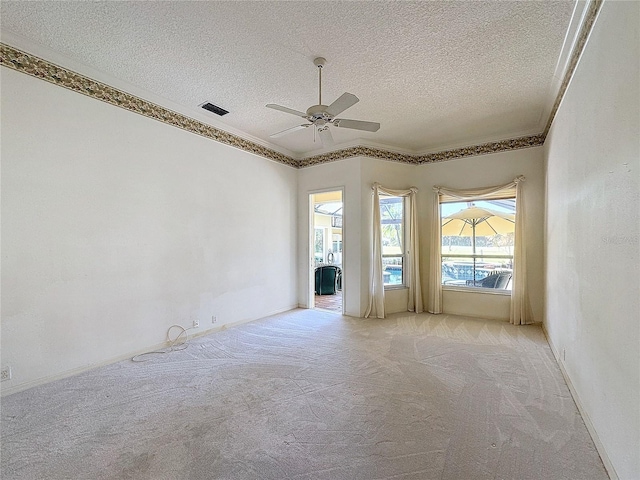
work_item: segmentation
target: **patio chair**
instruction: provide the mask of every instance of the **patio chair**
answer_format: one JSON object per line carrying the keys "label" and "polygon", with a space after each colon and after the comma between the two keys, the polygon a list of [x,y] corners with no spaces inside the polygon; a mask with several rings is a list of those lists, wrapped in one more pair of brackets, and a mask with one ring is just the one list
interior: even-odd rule
{"label": "patio chair", "polygon": [[336,294],[337,280],[339,267],[327,265],[326,265],[315,268],[315,293],[318,295],[331,295]]}
{"label": "patio chair", "polygon": [[473,280],[467,280],[467,286],[475,286],[485,288],[502,289],[506,288],[512,276],[512,272],[497,272],[487,276],[481,280],[475,282],[474,284]]}

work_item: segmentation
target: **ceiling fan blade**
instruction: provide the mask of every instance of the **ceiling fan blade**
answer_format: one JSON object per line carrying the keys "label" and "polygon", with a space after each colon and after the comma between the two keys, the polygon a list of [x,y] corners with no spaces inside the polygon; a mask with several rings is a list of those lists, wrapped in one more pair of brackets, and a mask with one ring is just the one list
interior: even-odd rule
{"label": "ceiling fan blade", "polygon": [[359,100],[355,95],[348,93],[343,93],[340,97],[331,104],[326,110],[327,113],[332,116],[336,116],[357,103]]}
{"label": "ceiling fan blade", "polygon": [[298,116],[305,118],[307,117],[306,113],[275,104],[267,104],[266,107],[280,111]]}
{"label": "ceiling fan blade", "polygon": [[295,126],[276,133],[270,135],[270,138],[275,138],[286,135],[295,131],[297,131],[305,128],[310,126],[312,124],[304,124],[296,126]]}
{"label": "ceiling fan blade", "polygon": [[330,131],[328,127],[326,127],[322,129],[318,129],[318,133],[323,147],[329,147],[334,145],[334,141]]}
{"label": "ceiling fan blade", "polygon": [[354,129],[366,131],[374,132],[378,131],[380,127],[380,123],[364,121],[357,120],[341,119],[334,119],[332,123],[337,127]]}

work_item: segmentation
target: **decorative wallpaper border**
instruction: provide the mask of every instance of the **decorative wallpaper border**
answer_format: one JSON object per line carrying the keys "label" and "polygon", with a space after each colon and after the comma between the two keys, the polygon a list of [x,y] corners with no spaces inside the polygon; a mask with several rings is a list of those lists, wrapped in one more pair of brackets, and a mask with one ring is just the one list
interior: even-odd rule
{"label": "decorative wallpaper border", "polygon": [[389,161],[418,165],[434,163],[461,158],[539,146],[544,145],[544,138],[542,134],[529,136],[472,146],[421,155],[414,155],[391,152],[387,150],[361,146],[344,149],[305,158],[299,164],[301,168],[340,160],[352,157],[359,156],[382,159]]}
{"label": "decorative wallpaper border", "polygon": [[2,65],[90,97],[190,132],[290,166],[297,167],[299,162],[293,158],[235,135],[150,102],[49,62],[33,55],[23,52],[0,42],[0,65]]}
{"label": "decorative wallpaper border", "polygon": [[361,156],[408,164],[419,165],[493,153],[533,147],[543,145],[577,65],[602,4],[604,0],[592,0],[590,4],[568,67],[557,95],[544,131],[539,134],[421,155],[403,154],[373,147],[359,146],[342,149],[297,160],[274,150],[140,98],[7,45],[0,42],[0,65],[10,68],[93,98],[167,124],[213,140],[295,168],[303,168],[354,157]]}

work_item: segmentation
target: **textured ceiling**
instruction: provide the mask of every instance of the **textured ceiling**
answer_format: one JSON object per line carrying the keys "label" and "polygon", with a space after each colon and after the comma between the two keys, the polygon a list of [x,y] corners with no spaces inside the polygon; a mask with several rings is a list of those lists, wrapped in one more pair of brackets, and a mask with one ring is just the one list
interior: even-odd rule
{"label": "textured ceiling", "polygon": [[265,108],[269,102],[304,111],[317,102],[317,70],[311,61],[321,55],[329,60],[323,71],[323,103],[328,104],[346,91],[360,97],[360,102],[339,116],[382,123],[379,132],[371,133],[331,127],[337,145],[367,144],[420,153],[540,133],[548,120],[543,113],[554,98],[554,75],[575,2],[523,1],[322,2],[222,1],[192,2],[1,2],[2,28],[76,61],[179,105],[202,116],[198,106],[207,100],[232,112],[223,118],[212,115],[215,125],[243,132],[300,155],[321,151],[311,128],[272,140],[268,135],[302,123],[298,117]]}

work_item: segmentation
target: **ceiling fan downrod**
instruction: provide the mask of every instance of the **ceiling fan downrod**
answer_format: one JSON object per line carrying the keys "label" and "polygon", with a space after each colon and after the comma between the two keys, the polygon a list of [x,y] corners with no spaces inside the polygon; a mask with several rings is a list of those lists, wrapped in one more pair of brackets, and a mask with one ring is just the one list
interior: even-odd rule
{"label": "ceiling fan downrod", "polygon": [[318,105],[322,105],[322,69],[326,63],[326,59],[322,57],[318,57],[314,59],[314,64],[318,67],[319,73],[319,98]]}

